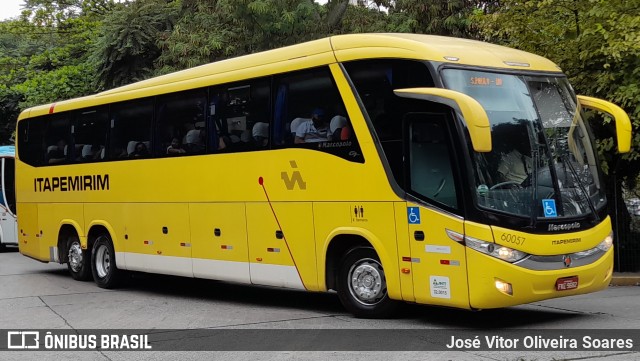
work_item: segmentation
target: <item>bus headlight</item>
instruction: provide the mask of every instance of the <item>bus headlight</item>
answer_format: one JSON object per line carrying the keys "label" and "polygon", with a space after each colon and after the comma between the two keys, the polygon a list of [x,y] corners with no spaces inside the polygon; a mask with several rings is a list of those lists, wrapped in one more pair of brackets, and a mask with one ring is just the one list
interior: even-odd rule
{"label": "bus headlight", "polygon": [[611,233],[599,244],[595,247],[605,252],[607,251],[612,247],[613,243],[613,232],[609,232]]}
{"label": "bus headlight", "polygon": [[503,260],[512,263],[516,262],[528,256],[528,254],[523,252],[506,247],[498,245],[494,243],[487,242],[477,239],[471,237],[465,236],[465,242],[467,246],[473,249],[483,253]]}

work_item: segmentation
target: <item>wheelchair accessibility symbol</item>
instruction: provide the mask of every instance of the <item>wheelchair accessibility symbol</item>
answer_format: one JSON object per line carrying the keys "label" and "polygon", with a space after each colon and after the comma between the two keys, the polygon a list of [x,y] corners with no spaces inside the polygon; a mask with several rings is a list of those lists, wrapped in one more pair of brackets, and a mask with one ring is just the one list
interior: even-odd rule
{"label": "wheelchair accessibility symbol", "polygon": [[409,207],[407,208],[408,214],[408,220],[409,224],[420,224],[420,212],[419,207]]}
{"label": "wheelchair accessibility symbol", "polygon": [[557,217],[557,213],[555,201],[554,199],[543,199],[542,202],[545,217]]}

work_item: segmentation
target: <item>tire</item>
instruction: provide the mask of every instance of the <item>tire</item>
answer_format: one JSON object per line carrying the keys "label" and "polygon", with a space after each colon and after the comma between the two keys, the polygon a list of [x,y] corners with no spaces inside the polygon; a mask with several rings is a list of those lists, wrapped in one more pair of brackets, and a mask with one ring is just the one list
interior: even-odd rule
{"label": "tire", "polygon": [[383,318],[391,316],[397,307],[397,302],[388,298],[385,274],[376,252],[371,248],[355,248],[347,252],[340,262],[336,285],[339,298],[344,307],[355,316],[361,318]]}
{"label": "tire", "polygon": [[67,259],[67,267],[71,275],[75,280],[82,281],[87,281],[91,279],[91,273],[89,265],[90,259],[90,254],[88,250],[84,250],[81,248],[81,244],[77,236],[68,236],[66,247]]}
{"label": "tire", "polygon": [[91,270],[94,281],[100,288],[110,289],[115,288],[120,284],[121,278],[123,271],[117,269],[114,247],[109,235],[103,234],[97,237],[93,245],[91,255]]}

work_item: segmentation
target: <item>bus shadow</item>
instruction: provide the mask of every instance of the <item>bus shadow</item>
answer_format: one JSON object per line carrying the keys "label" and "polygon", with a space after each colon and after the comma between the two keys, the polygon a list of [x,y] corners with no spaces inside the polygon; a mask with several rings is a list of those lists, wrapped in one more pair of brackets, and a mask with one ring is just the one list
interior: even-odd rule
{"label": "bus shadow", "polygon": [[[345,310],[334,292],[326,293],[309,292],[261,286],[237,284],[220,281],[134,272],[128,272],[120,289],[127,289],[148,294],[177,297],[269,308],[289,308],[304,311],[312,311],[345,318],[354,317]],[[564,321],[574,321],[589,317],[589,315],[575,312],[547,309],[535,309],[531,306],[524,306],[477,311],[473,311],[442,307],[400,303],[398,310],[391,318],[398,320],[410,321],[413,326],[421,326],[449,328],[482,329],[523,328],[545,328],[546,323],[553,328]],[[67,270],[62,268],[43,272],[57,278],[70,278]]]}
{"label": "bus shadow", "polygon": [[265,307],[290,308],[313,311],[330,314],[346,314],[335,293],[319,293],[262,286],[237,284],[220,281],[143,273],[131,272],[122,286],[139,291],[172,296],[182,296],[194,299],[209,300]]}
{"label": "bus shadow", "polygon": [[10,245],[2,245],[4,246],[0,246],[0,253],[15,253],[19,251],[19,250],[18,246]]}
{"label": "bus shadow", "polygon": [[403,307],[398,316],[404,318],[413,319],[431,325],[454,328],[500,329],[507,328],[544,328],[545,324],[558,326],[564,321],[574,321],[588,317],[588,315],[575,312],[546,309],[533,309],[526,306],[474,311],[411,304]]}

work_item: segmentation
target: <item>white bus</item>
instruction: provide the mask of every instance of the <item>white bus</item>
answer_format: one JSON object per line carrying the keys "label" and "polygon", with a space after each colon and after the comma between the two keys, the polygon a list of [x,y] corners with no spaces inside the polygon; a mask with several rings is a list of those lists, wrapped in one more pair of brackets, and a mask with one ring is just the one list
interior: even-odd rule
{"label": "white bus", "polygon": [[17,225],[16,208],[15,185],[15,146],[0,146],[0,224],[0,250],[4,249],[6,245],[17,245]]}

